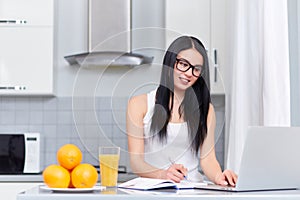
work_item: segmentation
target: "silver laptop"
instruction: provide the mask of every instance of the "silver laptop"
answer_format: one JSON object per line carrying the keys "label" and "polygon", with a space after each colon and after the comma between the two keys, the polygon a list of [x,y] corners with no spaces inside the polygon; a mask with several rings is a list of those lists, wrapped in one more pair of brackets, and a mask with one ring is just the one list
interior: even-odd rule
{"label": "silver laptop", "polygon": [[207,189],[227,191],[250,191],[295,189],[300,188],[300,127],[249,127],[248,129],[241,161],[240,170],[238,176],[238,180],[235,187],[226,187],[217,185],[209,184],[206,186],[200,186],[199,189]]}

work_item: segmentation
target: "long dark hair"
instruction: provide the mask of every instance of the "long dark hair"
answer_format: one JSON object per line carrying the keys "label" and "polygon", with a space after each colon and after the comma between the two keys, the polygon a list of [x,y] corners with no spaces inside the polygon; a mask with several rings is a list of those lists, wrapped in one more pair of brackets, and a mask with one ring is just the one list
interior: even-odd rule
{"label": "long dark hair", "polygon": [[160,84],[157,90],[156,95],[154,111],[152,118],[151,129],[151,133],[156,136],[158,133],[159,140],[162,142],[166,141],[167,137],[167,126],[171,116],[171,112],[173,108],[174,88],[174,78],[173,73],[174,67],[178,53],[184,50],[193,48],[197,50],[203,57],[204,74],[197,79],[193,86],[187,89],[185,93],[185,96],[178,110],[180,116],[183,116],[188,126],[188,133],[192,151],[196,154],[198,153],[200,145],[202,145],[207,133],[207,119],[209,104],[211,101],[209,89],[209,70],[208,57],[204,45],[197,38],[188,36],[181,36],[174,41],[169,47],[165,54],[163,62]]}

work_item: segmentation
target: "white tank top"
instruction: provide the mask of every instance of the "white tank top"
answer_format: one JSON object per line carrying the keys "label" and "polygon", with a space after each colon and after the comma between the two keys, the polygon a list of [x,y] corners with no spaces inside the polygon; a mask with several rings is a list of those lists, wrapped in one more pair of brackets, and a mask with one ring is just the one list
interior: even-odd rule
{"label": "white tank top", "polygon": [[203,176],[199,173],[198,169],[199,163],[199,158],[191,150],[191,142],[189,141],[188,134],[187,123],[168,123],[167,130],[167,138],[166,142],[159,142],[158,137],[153,137],[150,132],[150,127],[153,113],[154,109],[155,101],[156,89],[147,94],[147,112],[143,120],[144,127],[145,155],[145,161],[150,164],[158,168],[162,169],[166,169],[170,166],[172,161],[178,164],[183,164],[188,170],[188,180],[195,181],[203,181]]}

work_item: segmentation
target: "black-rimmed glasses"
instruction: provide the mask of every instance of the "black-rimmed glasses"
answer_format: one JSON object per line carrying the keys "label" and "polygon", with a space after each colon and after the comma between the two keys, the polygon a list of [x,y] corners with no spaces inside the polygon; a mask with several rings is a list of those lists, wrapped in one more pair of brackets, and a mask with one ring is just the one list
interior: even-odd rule
{"label": "black-rimmed glasses", "polygon": [[179,71],[184,72],[188,71],[191,67],[192,68],[192,72],[193,76],[198,77],[200,77],[202,74],[203,70],[203,66],[201,65],[196,65],[194,66],[189,63],[190,62],[182,58],[176,58],[176,67]]}

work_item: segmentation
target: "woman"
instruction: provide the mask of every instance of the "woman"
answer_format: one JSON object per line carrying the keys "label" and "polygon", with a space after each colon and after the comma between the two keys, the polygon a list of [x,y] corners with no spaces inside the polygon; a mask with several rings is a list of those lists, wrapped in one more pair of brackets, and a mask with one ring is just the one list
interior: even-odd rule
{"label": "woman", "polygon": [[179,182],[185,178],[194,181],[203,181],[203,176],[199,172],[198,166],[200,165],[202,170],[208,179],[219,185],[230,185],[234,186],[237,180],[237,175],[230,170],[222,171],[215,155],[214,144],[214,134],[216,123],[214,108],[211,103],[209,90],[203,76],[203,72],[208,70],[208,58],[203,44],[197,39],[193,37],[183,36],[176,39],[169,47],[164,57],[161,78],[159,87],[150,93],[132,97],[128,104],[127,119],[128,148],[130,155],[130,161],[132,170],[140,176],[153,178],[168,179]]}

